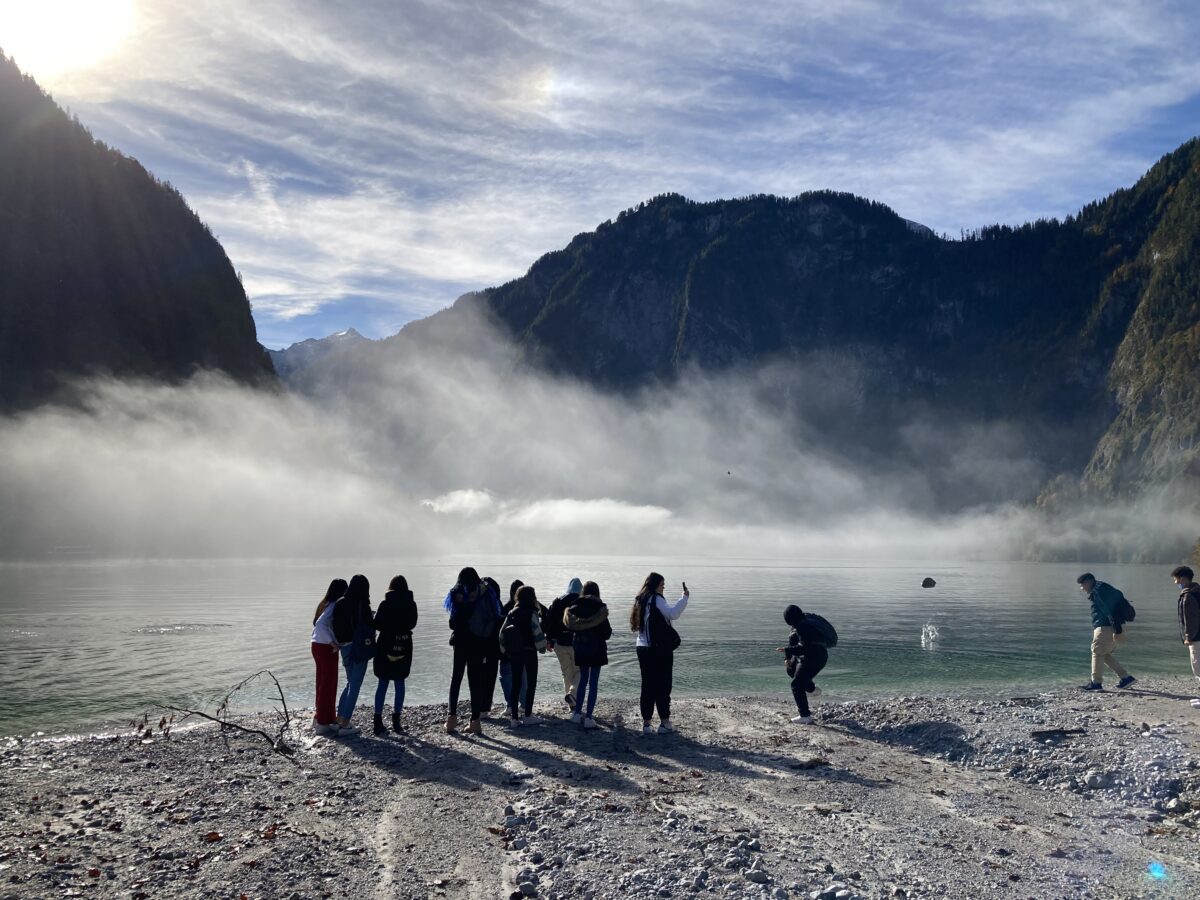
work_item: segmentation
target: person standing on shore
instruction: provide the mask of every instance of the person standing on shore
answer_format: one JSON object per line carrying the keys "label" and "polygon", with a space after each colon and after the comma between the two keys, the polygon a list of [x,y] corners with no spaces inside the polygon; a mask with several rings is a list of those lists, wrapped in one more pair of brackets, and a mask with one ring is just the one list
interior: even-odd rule
{"label": "person standing on shore", "polygon": [[486,681],[490,660],[496,657],[496,624],[500,614],[499,596],[490,583],[483,581],[472,566],[460,570],[457,582],[449,591],[444,601],[452,634],[450,642],[455,651],[449,697],[449,706],[445,729],[448,734],[457,729],[457,708],[462,679],[465,671],[471,700],[471,719],[467,730],[469,734],[482,735],[481,718],[490,695]]}
{"label": "person standing on shore", "polygon": [[379,680],[375,695],[373,728],[375,736],[385,734],[382,714],[390,683],[395,686],[392,722],[393,732],[401,732],[401,717],[405,695],[405,681],[410,674],[413,654],[413,631],[418,621],[418,610],[404,575],[397,575],[391,579],[388,591],[375,614],[374,626],[378,633],[374,663],[374,673]]}
{"label": "person standing on shore", "polygon": [[579,578],[572,578],[568,583],[566,592],[555,599],[543,617],[543,630],[550,646],[556,656],[562,673],[565,694],[564,700],[569,709],[575,709],[580,680],[580,674],[573,651],[573,633],[564,626],[565,611],[579,598],[583,585]]}
{"label": "person standing on shore", "polygon": [[345,579],[335,578],[331,582],[324,597],[319,603],[314,614],[311,647],[316,667],[316,691],[313,730],[316,735],[333,736],[338,732],[336,717],[338,658],[340,646],[333,631],[333,616],[337,602],[345,593],[348,585]]}
{"label": "person standing on shore", "polygon": [[650,734],[653,714],[657,708],[660,721],[658,733],[667,733],[675,731],[670,719],[670,700],[673,676],[673,653],[680,643],[679,635],[671,623],[682,615],[690,599],[690,593],[686,583],[682,583],[682,594],[675,603],[668,603],[663,596],[666,582],[660,574],[652,572],[647,577],[640,591],[634,600],[630,615],[630,627],[637,635],[636,651],[641,675],[640,709],[643,721],[643,735]]}
{"label": "person standing on shore", "polygon": [[815,684],[814,678],[828,663],[828,651],[825,633],[797,605],[789,605],[784,612],[784,621],[793,628],[787,647],[776,648],[785,655],[785,663],[798,713],[791,721],[798,724],[812,724],[812,719],[809,701],[809,694],[815,697],[820,695],[820,690]]}
{"label": "person standing on shore", "polygon": [[[1171,574],[1179,591],[1178,612],[1182,640],[1188,650],[1192,672],[1200,686],[1200,586],[1194,580],[1194,572],[1189,566],[1178,566]],[[1200,690],[1195,698],[1190,701],[1192,707],[1200,710]]]}
{"label": "person standing on shore", "polygon": [[[498,662],[498,675],[503,697],[505,711],[509,709],[512,680],[512,665],[500,647]],[[518,578],[511,583],[509,593],[509,600],[501,607],[501,623],[516,606],[516,596],[518,591],[525,583]]]}
{"label": "person standing on shore", "polygon": [[[581,594],[564,612],[564,626],[573,636],[574,661],[579,667],[578,691],[571,722],[581,723],[585,729],[595,729],[596,725],[593,717],[601,668],[608,664],[607,641],[612,635],[612,629],[608,617],[608,607],[601,601],[599,587],[594,581],[582,585]],[[583,712],[586,697],[586,713]]]}
{"label": "person standing on shore", "polygon": [[1091,646],[1091,675],[1089,683],[1081,687],[1086,691],[1102,691],[1103,668],[1106,664],[1119,676],[1118,689],[1128,688],[1136,681],[1115,657],[1115,649],[1124,644],[1126,640],[1123,630],[1124,623],[1132,619],[1131,608],[1122,592],[1111,585],[1099,581],[1090,573],[1083,573],[1077,580],[1080,589],[1089,597],[1093,629],[1093,638]]}
{"label": "person standing on shore", "polygon": [[369,598],[369,581],[364,575],[356,574],[351,578],[345,596],[338,601],[335,607],[333,626],[341,647],[342,662],[346,671],[347,683],[338,702],[338,715],[339,735],[350,736],[358,734],[359,729],[351,724],[351,719],[356,708],[359,692],[369,664],[374,655],[374,617]]}
{"label": "person standing on shore", "polygon": [[[533,715],[532,710],[536,692],[538,669],[538,654],[547,651],[547,641],[542,631],[535,589],[526,584],[517,591],[515,607],[505,619],[500,630],[500,643],[512,667],[512,681],[509,706],[510,721],[513,728],[524,724],[540,724],[541,719]],[[524,721],[520,716],[520,710],[523,705]]]}

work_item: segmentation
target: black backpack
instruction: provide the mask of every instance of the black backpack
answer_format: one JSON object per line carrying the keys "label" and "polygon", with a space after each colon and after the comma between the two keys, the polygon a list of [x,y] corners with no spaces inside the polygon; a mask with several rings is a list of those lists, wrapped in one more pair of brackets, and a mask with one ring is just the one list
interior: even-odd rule
{"label": "black backpack", "polygon": [[499,623],[498,619],[497,600],[490,585],[477,597],[467,615],[466,627],[476,638],[493,638],[497,635]]}
{"label": "black backpack", "polygon": [[820,635],[820,641],[825,647],[830,648],[835,647],[838,642],[838,636],[836,631],[832,625],[823,617],[819,615],[806,612],[805,617],[806,622],[814,628]]}
{"label": "black backpack", "polygon": [[649,600],[644,601],[644,617],[648,616],[647,630],[651,646],[655,648],[663,648],[673,651],[681,645],[681,639],[678,633],[657,605],[656,598],[652,596]]}
{"label": "black backpack", "polygon": [[1122,595],[1115,611],[1115,616],[1122,623],[1131,622],[1135,620],[1136,616],[1136,611],[1132,604]]}

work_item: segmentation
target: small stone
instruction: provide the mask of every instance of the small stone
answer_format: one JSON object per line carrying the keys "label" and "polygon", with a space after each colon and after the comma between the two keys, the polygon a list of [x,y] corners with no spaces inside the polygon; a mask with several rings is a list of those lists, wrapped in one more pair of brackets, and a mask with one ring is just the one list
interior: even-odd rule
{"label": "small stone", "polygon": [[766,884],[769,880],[768,874],[760,869],[750,869],[744,873],[744,878],[748,881],[761,884]]}
{"label": "small stone", "polygon": [[527,897],[536,897],[538,893],[537,885],[530,881],[524,881],[518,886],[522,896]]}

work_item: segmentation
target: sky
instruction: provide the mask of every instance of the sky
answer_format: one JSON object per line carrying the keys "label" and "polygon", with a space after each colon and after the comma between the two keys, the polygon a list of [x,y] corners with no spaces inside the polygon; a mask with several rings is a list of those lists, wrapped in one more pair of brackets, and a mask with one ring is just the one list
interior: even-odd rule
{"label": "sky", "polygon": [[0,46],[103,140],[142,161],[154,174],[176,186],[219,237],[247,287],[262,343],[273,348],[353,327],[369,337],[384,336],[472,291],[521,276],[536,258],[643,200],[670,191],[698,200],[834,188],[870,197],[941,233],[1066,214],[1136,180],[1154,161],[1197,133],[1200,102],[1200,13],[1191,2],[1025,0],[968,3],[811,0],[771,3],[513,0],[377,2],[354,0],[0,0]]}

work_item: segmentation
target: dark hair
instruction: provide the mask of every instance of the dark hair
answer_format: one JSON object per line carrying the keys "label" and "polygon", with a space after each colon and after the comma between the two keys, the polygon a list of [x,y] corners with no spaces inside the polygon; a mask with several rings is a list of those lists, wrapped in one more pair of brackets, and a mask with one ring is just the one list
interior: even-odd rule
{"label": "dark hair", "polygon": [[408,584],[404,575],[396,575],[390,580],[388,591],[397,591],[403,593],[407,593],[409,590]]}
{"label": "dark hair", "polygon": [[521,587],[524,586],[524,582],[519,579],[512,581],[509,592],[510,601],[515,601],[518,592]]}
{"label": "dark hair", "polygon": [[335,578],[330,583],[324,596],[317,606],[314,616],[313,623],[315,625],[317,621],[330,603],[332,603],[341,598],[345,593],[348,585],[345,579]]}
{"label": "dark hair", "polygon": [[785,623],[797,629],[804,618],[804,612],[799,606],[792,604],[787,607],[784,612],[784,617]]}
{"label": "dark hair", "polygon": [[357,574],[351,578],[345,594],[345,597],[353,602],[361,603],[369,600],[369,582],[365,575]]}
{"label": "dark hair", "polygon": [[600,590],[598,584],[593,581],[588,581],[582,587],[581,596],[587,596],[600,597]]}
{"label": "dark hair", "polygon": [[1185,577],[1191,581],[1194,577],[1194,572],[1189,566],[1179,566],[1172,571],[1171,576],[1174,578],[1178,578]]}
{"label": "dark hair", "polygon": [[524,608],[537,606],[537,599],[534,587],[530,585],[523,585],[518,590],[516,596],[516,603],[518,607]]}
{"label": "dark hair", "polygon": [[665,585],[665,577],[655,572],[651,572],[646,578],[641,589],[635,598],[630,615],[630,626],[632,632],[640,632],[642,627],[642,607],[645,602],[657,595],[661,586]]}
{"label": "dark hair", "polygon": [[1077,584],[1082,585],[1088,582],[1095,582],[1096,580],[1093,574],[1089,572],[1085,572],[1077,578]]}
{"label": "dark hair", "polygon": [[460,584],[469,591],[475,589],[479,584],[481,580],[476,570],[472,567],[464,567],[460,572],[456,583]]}

